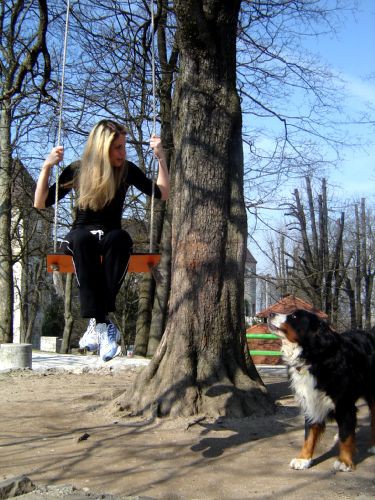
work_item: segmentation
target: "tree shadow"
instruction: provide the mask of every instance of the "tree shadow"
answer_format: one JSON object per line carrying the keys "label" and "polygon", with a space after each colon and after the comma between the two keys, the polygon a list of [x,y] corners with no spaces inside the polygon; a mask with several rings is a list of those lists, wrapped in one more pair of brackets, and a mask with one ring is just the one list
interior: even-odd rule
{"label": "tree shadow", "polygon": [[[274,414],[261,416],[250,416],[241,418],[221,417],[217,418],[214,422],[200,422],[199,425],[203,428],[200,441],[191,447],[191,450],[195,452],[201,452],[204,457],[209,458],[213,458],[221,456],[228,449],[235,448],[245,444],[280,435],[295,429],[297,424],[293,421],[300,415],[300,409],[295,404],[287,405],[281,405],[277,402],[292,395],[287,381],[281,381],[266,385],[269,396],[275,404],[275,410]],[[217,385],[207,391],[207,396],[214,397],[226,393],[233,392],[233,388],[222,385]],[[229,432],[232,434],[223,436],[205,437],[211,432],[218,433]],[[232,405],[229,397],[228,402],[228,407]]]}
{"label": "tree shadow", "polygon": [[[216,458],[224,454],[226,450],[235,449],[247,444],[256,442],[263,439],[267,439],[293,431],[300,431],[300,439],[294,450],[296,457],[304,440],[304,423],[299,406],[294,402],[292,392],[289,387],[288,380],[266,384],[267,389],[276,404],[274,414],[254,417],[238,418],[219,417],[213,422],[199,422],[202,429],[199,442],[191,447],[192,452],[201,453],[203,458]],[[356,441],[357,445],[354,460],[357,465],[373,455],[368,451],[371,441],[371,432],[368,415],[362,415],[358,420],[356,435]],[[317,448],[313,461],[312,467],[316,466],[339,455],[337,438],[328,449],[321,454]],[[327,432],[323,434],[321,442],[325,447],[329,446],[330,434],[337,433],[337,426],[335,422],[330,422],[327,427]],[[228,392],[228,387],[222,386],[217,386],[207,393],[213,398],[222,391]],[[283,400],[287,404],[282,404]],[[212,436],[212,432],[217,434]]]}
{"label": "tree shadow", "polygon": [[[356,465],[360,464],[367,459],[373,456],[373,454],[367,451],[370,446],[371,440],[371,435],[368,418],[361,418],[358,422],[358,426],[356,432],[356,450],[354,454],[354,461]],[[320,464],[329,459],[335,458],[338,454],[338,441],[336,438],[330,449],[313,459],[312,467],[316,466]],[[332,427],[337,430],[336,424],[332,423]],[[322,439],[325,439],[324,434]]]}

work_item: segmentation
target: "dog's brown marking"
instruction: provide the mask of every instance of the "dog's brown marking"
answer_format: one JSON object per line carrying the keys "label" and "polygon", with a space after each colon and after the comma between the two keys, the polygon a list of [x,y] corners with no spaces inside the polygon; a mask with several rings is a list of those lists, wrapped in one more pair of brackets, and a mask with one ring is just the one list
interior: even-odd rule
{"label": "dog's brown marking", "polygon": [[340,440],[339,445],[340,450],[339,453],[339,458],[338,456],[339,461],[352,468],[353,470],[355,467],[355,465],[353,461],[353,456],[355,449],[355,436],[351,434],[348,438],[343,441]]}
{"label": "dog's brown marking", "polygon": [[293,343],[297,343],[298,341],[298,337],[296,332],[292,327],[292,326],[287,323],[283,323],[280,327],[280,328],[284,333],[288,341]]}
{"label": "dog's brown marking", "polygon": [[304,459],[309,460],[312,458],[315,448],[317,442],[321,436],[324,432],[325,428],[325,423],[320,424],[316,423],[309,426],[309,431],[302,448],[298,457],[300,459]]}

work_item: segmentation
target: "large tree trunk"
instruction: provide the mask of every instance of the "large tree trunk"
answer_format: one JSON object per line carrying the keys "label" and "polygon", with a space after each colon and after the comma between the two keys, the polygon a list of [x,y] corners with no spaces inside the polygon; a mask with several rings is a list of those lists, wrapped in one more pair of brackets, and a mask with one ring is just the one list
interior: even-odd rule
{"label": "large tree trunk", "polygon": [[180,55],[180,73],[174,96],[174,137],[176,155],[174,208],[172,226],[172,272],[169,314],[165,332],[154,357],[137,382],[131,395],[125,395],[116,402],[136,415],[150,409],[159,416],[204,414],[208,416],[226,415],[239,417],[268,411],[272,408],[263,385],[251,379],[245,362],[244,309],[244,271],[247,229],[243,190],[243,165],[240,104],[236,89],[236,32],[240,1],[176,0],[174,4],[177,17]]}
{"label": "large tree trunk", "polygon": [[11,238],[11,183],[12,175],[11,142],[10,134],[11,124],[11,119],[10,102],[4,99],[1,104],[0,115],[0,249],[1,247],[0,256],[0,343],[7,343],[12,342],[13,330],[13,280],[12,261]]}

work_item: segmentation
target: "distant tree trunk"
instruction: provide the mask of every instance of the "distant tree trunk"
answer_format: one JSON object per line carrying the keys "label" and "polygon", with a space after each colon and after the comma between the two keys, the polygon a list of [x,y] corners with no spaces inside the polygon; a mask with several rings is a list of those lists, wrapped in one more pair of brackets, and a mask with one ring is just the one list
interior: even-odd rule
{"label": "distant tree trunk", "polygon": [[135,355],[145,356],[147,352],[147,348],[148,342],[153,298],[155,287],[155,283],[151,273],[146,273],[141,279],[139,286],[139,298],[138,313],[136,327],[135,350]]}
{"label": "distant tree trunk", "polygon": [[374,272],[370,271],[365,277],[365,284],[364,282],[365,290],[365,302],[364,306],[365,312],[365,324],[364,326],[366,330],[370,329],[372,325],[372,296],[374,284]]}
{"label": "distant tree trunk", "polygon": [[332,314],[332,284],[334,269],[335,269],[333,259],[331,256],[331,250],[329,244],[329,228],[328,213],[327,188],[326,179],[322,178],[322,193],[319,197],[319,213],[320,235],[320,248],[321,258],[320,256],[322,279],[322,301],[323,309],[331,320]]}
{"label": "distant tree trunk", "polygon": [[[163,213],[163,230],[161,238],[161,248],[162,254],[161,261],[158,267],[161,277],[156,283],[149,338],[148,342],[147,355],[152,356],[155,352],[163,333],[165,327],[167,316],[168,302],[170,294],[171,276],[171,220],[173,215],[174,195],[173,183],[174,173],[170,171],[171,181],[171,187],[169,199]],[[160,106],[161,134],[166,155],[166,160],[169,168],[171,164],[173,155],[172,105],[172,89],[178,56],[178,49],[174,45],[168,60],[168,53],[166,41],[166,31],[168,8],[168,0],[163,0],[161,14],[158,24],[157,38],[158,44],[158,52],[161,69],[160,92]]]}
{"label": "distant tree trunk", "polygon": [[36,265],[36,271],[34,277],[35,281],[33,289],[29,298],[29,303],[28,320],[26,328],[25,337],[25,343],[32,343],[33,339],[33,333],[35,321],[38,312],[40,301],[41,291],[38,285],[41,280],[42,272],[45,272],[44,262],[44,258],[41,257]]}
{"label": "distant tree trunk", "polygon": [[60,352],[65,354],[69,352],[71,336],[74,322],[72,311],[72,298],[73,280],[74,274],[69,272],[66,276],[65,290],[64,301],[64,327],[62,343]]}
{"label": "distant tree trunk", "polygon": [[309,296],[313,304],[317,308],[322,309],[322,279],[321,256],[319,249],[316,245],[318,240],[317,227],[315,221],[313,202],[310,198],[311,194],[308,189],[309,203],[309,211],[312,221],[313,247],[310,243],[308,228],[305,211],[301,201],[298,189],[294,189],[294,195],[296,202],[292,215],[298,220],[301,235],[303,250],[303,254],[298,256],[304,277],[305,284],[303,288]]}
{"label": "distant tree trunk", "polygon": [[[172,215],[172,203],[170,200],[169,205],[169,209],[165,219],[163,228],[162,251],[161,261],[158,267],[158,271],[161,275],[161,279],[156,285],[149,338],[148,340],[147,353],[148,356],[153,356],[159,344],[164,331],[167,317],[168,302],[170,294],[171,278],[171,225],[167,215]],[[173,200],[173,194],[171,198]]]}
{"label": "distant tree trunk", "polygon": [[345,214],[341,213],[341,218],[337,221],[338,225],[338,233],[336,238],[336,242],[335,251],[333,258],[332,273],[332,278],[334,278],[334,285],[332,291],[332,309],[331,320],[333,324],[337,324],[339,315],[340,306],[339,302],[341,290],[343,285],[349,263],[345,266],[344,262],[343,253],[343,240],[345,220]]}
{"label": "distant tree trunk", "polygon": [[180,71],[174,97],[174,132],[176,159],[175,194],[172,227],[172,273],[169,315],[164,335],[152,361],[142,373],[131,392],[118,400],[117,404],[136,414],[152,409],[159,416],[191,415],[199,413],[211,416],[225,415],[237,417],[264,413],[272,408],[264,386],[250,378],[245,358],[244,291],[244,277],[247,225],[243,191],[243,164],[240,103],[236,88],[236,34],[240,1],[223,2],[219,0],[176,0],[174,4],[177,20],[180,57]]}
{"label": "distant tree trunk", "polygon": [[135,290],[137,289],[135,282],[137,278],[133,275],[127,275],[122,288],[120,297],[121,303],[119,310],[119,314],[115,313],[114,317],[116,322],[119,327],[121,335],[121,343],[124,353],[128,345],[134,344],[135,337],[136,315],[136,308],[135,304],[138,303],[138,294]]}
{"label": "distant tree trunk", "polygon": [[375,272],[371,253],[371,249],[368,248],[368,235],[372,234],[371,222],[366,213],[366,202],[365,198],[361,198],[361,213],[360,217],[361,221],[362,235],[361,242],[362,240],[362,248],[361,257],[362,261],[361,265],[362,275],[364,283],[364,298],[363,302],[365,329],[367,330],[371,328],[372,312],[372,297],[374,281],[374,274]]}
{"label": "distant tree trunk", "polygon": [[0,343],[7,343],[12,342],[13,330],[13,279],[12,260],[11,237],[11,185],[12,175],[11,142],[10,134],[11,126],[11,116],[10,101],[4,100],[0,102],[0,206],[0,312]]}
{"label": "distant tree trunk", "polygon": [[348,276],[345,280],[345,291],[348,297],[349,302],[350,320],[350,325],[351,329],[355,329],[358,328],[357,321],[356,303],[355,296],[355,292],[353,289],[352,284]]}
{"label": "distant tree trunk", "polygon": [[[160,243],[160,249],[162,253],[161,261],[157,270],[160,279],[157,279],[152,297],[153,301],[149,301],[147,305],[153,308],[148,317],[150,321],[145,327],[139,327],[139,332],[142,332],[142,339],[136,342],[136,353],[153,355],[159,343],[165,324],[170,287],[170,227],[165,222],[168,208],[163,204],[155,202],[156,211],[155,224],[156,228],[154,240]],[[159,4],[157,30],[156,34],[159,60],[161,71],[161,77],[158,83],[158,91],[160,106],[161,135],[166,155],[166,161],[169,168],[173,147],[173,137],[171,123],[172,89],[178,53],[175,46],[169,55],[166,39],[167,19],[169,9],[168,0],[162,0]],[[170,195],[168,204],[173,206],[173,196]],[[141,311],[145,311],[144,305]],[[146,351],[143,350],[146,345]]]}
{"label": "distant tree trunk", "polygon": [[363,235],[360,224],[360,220],[358,206],[356,203],[355,208],[355,225],[356,231],[355,236],[356,240],[355,245],[356,250],[355,269],[355,291],[356,313],[356,320],[357,328],[362,328],[363,320],[362,322],[363,315],[362,292],[362,251],[361,240]]}

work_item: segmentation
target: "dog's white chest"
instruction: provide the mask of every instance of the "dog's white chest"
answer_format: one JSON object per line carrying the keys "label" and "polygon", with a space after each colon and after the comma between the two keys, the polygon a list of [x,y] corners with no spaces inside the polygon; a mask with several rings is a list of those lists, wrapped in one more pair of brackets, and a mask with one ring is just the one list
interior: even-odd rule
{"label": "dog's white chest", "polygon": [[302,351],[301,347],[296,344],[283,340],[282,345],[282,349],[283,357],[289,368],[289,373],[291,386],[295,394],[295,397],[301,407],[304,414],[310,423],[316,423],[323,422],[327,416],[334,408],[334,402],[324,393],[316,388],[316,378],[309,372],[308,367],[300,356]]}

